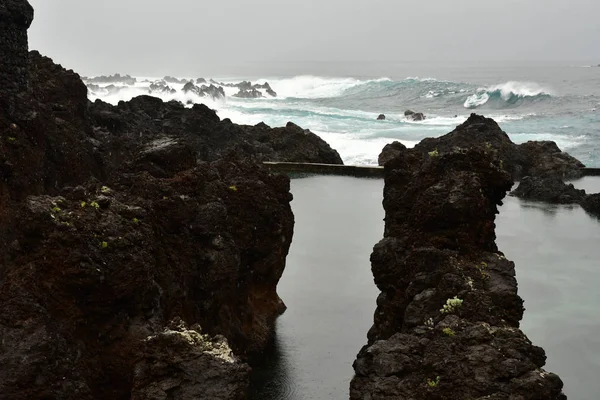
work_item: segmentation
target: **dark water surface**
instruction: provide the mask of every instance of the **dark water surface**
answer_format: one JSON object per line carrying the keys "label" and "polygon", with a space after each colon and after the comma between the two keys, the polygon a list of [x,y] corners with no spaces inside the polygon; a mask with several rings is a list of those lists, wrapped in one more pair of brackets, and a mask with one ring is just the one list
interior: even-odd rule
{"label": "dark water surface", "polygon": [[[289,307],[286,313],[278,319],[275,342],[264,364],[255,371],[253,385],[253,400],[339,400],[348,398],[349,382],[353,375],[352,364],[357,352],[366,342],[366,334],[371,325],[378,291],[373,282],[369,259],[373,245],[382,238],[384,213],[381,205],[383,180],[325,176],[292,179],[293,209],[296,219],[295,233],[285,272],[278,287],[279,294]],[[519,200],[508,196],[496,222],[499,249],[516,264],[519,292],[525,303],[526,310],[522,328],[532,341],[545,349],[548,357],[546,369],[559,374],[565,383],[565,392],[570,400],[600,400],[600,222],[576,206],[556,206]],[[600,191],[600,178],[586,178],[575,182],[576,186],[592,192]]]}

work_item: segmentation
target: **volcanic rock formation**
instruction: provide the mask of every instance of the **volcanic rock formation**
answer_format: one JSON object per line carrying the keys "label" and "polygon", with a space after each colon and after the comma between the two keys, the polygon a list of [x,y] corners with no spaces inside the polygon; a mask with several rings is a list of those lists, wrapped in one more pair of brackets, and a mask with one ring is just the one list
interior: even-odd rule
{"label": "volcanic rock formation", "polygon": [[11,111],[16,97],[25,92],[27,87],[27,76],[28,42],[27,31],[33,19],[33,9],[27,1],[19,0],[3,0],[0,5],[0,106]]}
{"label": "volcanic rock formation", "polygon": [[293,125],[277,130],[262,125],[244,128],[219,119],[214,112],[201,104],[187,110],[178,102],[165,103],[148,95],[114,107],[99,102],[89,107],[86,88],[79,76],[35,52],[27,53],[26,28],[31,21],[31,9],[26,0],[10,1],[0,4],[0,44],[2,51],[0,122],[0,358],[0,398],[8,400],[43,399],[203,399],[243,400],[248,384],[248,354],[261,351],[271,336],[275,318],[286,308],[275,291],[293,235],[293,215],[290,208],[289,178],[272,174],[248,158],[296,154],[311,159],[339,156],[314,135]]}
{"label": "volcanic rock formation", "polygon": [[[486,151],[496,151],[504,167],[516,179],[526,176],[553,175],[562,178],[575,178],[581,176],[581,170],[584,166],[580,161],[560,150],[554,142],[548,141],[532,141],[519,145],[513,143],[505,132],[504,133],[495,121],[472,113],[469,118],[452,132],[437,138],[425,138],[413,148],[425,158],[432,152],[443,154],[453,151],[458,148],[466,149],[471,148],[480,148]],[[387,145],[382,152],[394,151],[394,147]],[[382,155],[383,160],[389,159],[394,156]]]}
{"label": "volcanic rock formation", "polygon": [[384,239],[375,246],[371,259],[375,282],[380,290],[373,325],[368,334],[368,344],[360,351],[354,364],[355,375],[350,386],[351,400],[414,399],[450,400],[463,399],[495,399],[550,400],[567,399],[561,392],[563,384],[559,377],[542,369],[545,362],[544,350],[532,344],[519,328],[523,312],[522,300],[517,294],[514,263],[506,259],[495,245],[494,221],[498,206],[512,185],[512,179],[493,152],[469,148],[430,154],[426,159],[416,151],[401,151],[385,165],[384,207],[386,212]]}
{"label": "volcanic rock formation", "polygon": [[249,157],[259,161],[283,161],[342,164],[339,154],[318,136],[291,123],[283,128],[271,128],[264,124],[253,126],[237,125],[228,120],[221,121],[215,112],[204,105],[196,104],[190,108],[186,108],[180,103],[173,101],[164,103],[161,99],[148,96],[139,96],[127,102],[120,102],[116,107],[98,100],[90,105],[91,120],[94,127],[95,135],[103,141],[106,153],[112,153],[114,149],[119,149],[118,154],[127,154],[130,148],[134,149],[141,144],[150,146],[161,141],[172,141],[175,137],[179,143],[184,143],[192,148],[198,160],[213,161],[233,151],[245,157]]}

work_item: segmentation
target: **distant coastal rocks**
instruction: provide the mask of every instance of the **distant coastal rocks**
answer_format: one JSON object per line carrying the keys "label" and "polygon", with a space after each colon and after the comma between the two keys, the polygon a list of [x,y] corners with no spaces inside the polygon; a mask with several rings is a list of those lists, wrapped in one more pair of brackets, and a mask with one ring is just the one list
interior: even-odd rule
{"label": "distant coastal rocks", "polygon": [[[268,82],[260,83],[254,83],[247,81],[226,83],[204,78],[191,79],[179,78],[168,76],[156,80],[140,79],[127,75],[117,73],[112,75],[104,75],[93,77],[81,77],[89,91],[98,95],[113,95],[130,88],[146,89],[148,94],[159,96],[173,96],[179,93],[196,95],[201,98],[211,98],[215,100],[224,99],[227,95],[224,88],[237,88],[238,92],[229,94],[233,97],[246,99],[271,98],[277,97],[277,93]],[[192,104],[195,102],[189,99],[188,104]]]}
{"label": "distant coastal rocks", "polygon": [[[426,117],[423,113],[419,112],[415,112],[411,110],[405,110],[404,115],[407,120],[416,121],[422,121],[426,119]],[[379,114],[377,118],[377,120],[385,120],[386,118],[385,114]]]}

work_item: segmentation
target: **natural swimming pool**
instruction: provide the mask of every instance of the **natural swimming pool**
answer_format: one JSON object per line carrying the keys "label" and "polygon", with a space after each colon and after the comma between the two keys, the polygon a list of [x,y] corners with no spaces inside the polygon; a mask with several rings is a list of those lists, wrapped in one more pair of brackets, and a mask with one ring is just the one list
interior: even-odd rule
{"label": "natural swimming pool", "polygon": [[[358,351],[366,342],[366,334],[371,325],[378,290],[373,283],[369,259],[372,248],[382,237],[384,213],[382,207],[383,180],[333,176],[314,176],[292,180],[291,188],[294,198],[292,205],[296,220],[293,242],[278,292],[289,308],[278,320],[275,342],[263,366],[255,369],[252,398],[258,400],[339,400],[348,398],[348,386],[353,373],[352,364]],[[524,298],[526,310],[521,326],[533,343],[544,348],[548,357],[546,369],[559,374],[565,383],[565,392],[571,400],[596,400],[600,391],[600,318],[600,221],[589,216],[578,206],[559,206],[523,201],[507,196],[496,220],[497,245],[516,266],[520,297]],[[587,178],[575,184],[591,192],[600,191],[600,178]]]}

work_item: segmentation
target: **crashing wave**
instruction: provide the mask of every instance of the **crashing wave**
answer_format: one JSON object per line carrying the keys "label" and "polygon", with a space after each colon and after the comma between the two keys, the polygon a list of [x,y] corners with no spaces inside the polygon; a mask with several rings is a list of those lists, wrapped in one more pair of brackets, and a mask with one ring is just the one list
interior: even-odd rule
{"label": "crashing wave", "polygon": [[530,82],[521,82],[511,81],[502,84],[486,88],[481,88],[477,89],[476,93],[468,97],[464,104],[464,108],[473,109],[479,107],[492,101],[501,106],[514,105],[519,103],[524,100],[533,100],[547,98],[552,96],[551,91],[547,90],[536,83]]}

